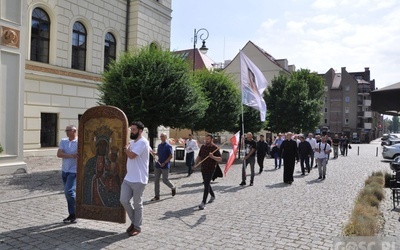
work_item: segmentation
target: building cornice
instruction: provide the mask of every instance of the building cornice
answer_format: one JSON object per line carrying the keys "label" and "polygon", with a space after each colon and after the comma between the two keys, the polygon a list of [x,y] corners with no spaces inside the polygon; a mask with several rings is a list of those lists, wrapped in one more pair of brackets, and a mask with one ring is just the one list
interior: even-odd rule
{"label": "building cornice", "polygon": [[63,84],[68,84],[82,86],[89,86],[93,87],[93,83],[97,85],[100,83],[102,78],[101,75],[72,69],[42,63],[31,61],[26,61],[25,68],[25,79],[48,81],[55,82]]}

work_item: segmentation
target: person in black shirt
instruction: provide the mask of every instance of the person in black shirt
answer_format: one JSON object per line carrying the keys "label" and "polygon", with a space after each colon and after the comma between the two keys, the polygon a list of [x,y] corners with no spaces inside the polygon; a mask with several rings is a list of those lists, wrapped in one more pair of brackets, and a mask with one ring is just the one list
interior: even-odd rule
{"label": "person in black shirt", "polygon": [[253,186],[254,179],[255,173],[254,168],[255,162],[255,158],[257,147],[257,143],[253,140],[253,136],[251,132],[248,132],[246,136],[245,142],[245,151],[246,155],[243,159],[242,176],[242,182],[239,184],[242,186],[246,185],[246,170],[247,164],[250,164],[251,176],[250,182],[250,186]]}
{"label": "person in black shirt", "polygon": [[338,151],[340,140],[338,136],[338,134],[335,134],[334,138],[332,139],[332,143],[334,154],[334,159],[337,158],[338,158]]}
{"label": "person in black shirt", "polygon": [[257,143],[257,162],[260,168],[259,170],[259,174],[261,174],[263,170],[263,167],[264,159],[267,153],[268,148],[268,144],[264,140],[264,135],[260,135],[260,139]]}
{"label": "person in black shirt", "polygon": [[300,135],[300,141],[298,148],[300,159],[300,163],[301,167],[302,175],[305,175],[305,171],[304,164],[306,165],[306,168],[307,170],[309,174],[311,169],[310,166],[310,155],[311,155],[313,150],[309,142],[305,141],[305,137],[302,135]]}
{"label": "person in black shirt", "polygon": [[299,157],[298,153],[297,142],[291,139],[293,134],[291,132],[287,132],[289,133],[286,133],[286,140],[283,141],[280,147],[280,153],[284,161],[284,183],[291,184],[292,184],[293,180],[293,176],[295,164],[295,160],[299,161]]}

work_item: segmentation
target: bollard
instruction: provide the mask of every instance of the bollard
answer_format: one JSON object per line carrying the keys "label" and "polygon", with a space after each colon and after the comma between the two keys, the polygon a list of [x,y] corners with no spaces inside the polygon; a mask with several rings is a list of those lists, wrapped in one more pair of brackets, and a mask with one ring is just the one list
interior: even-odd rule
{"label": "bollard", "polygon": [[376,157],[378,157],[378,146],[376,149]]}
{"label": "bollard", "polygon": [[358,150],[357,155],[359,155],[359,147],[358,145]]}

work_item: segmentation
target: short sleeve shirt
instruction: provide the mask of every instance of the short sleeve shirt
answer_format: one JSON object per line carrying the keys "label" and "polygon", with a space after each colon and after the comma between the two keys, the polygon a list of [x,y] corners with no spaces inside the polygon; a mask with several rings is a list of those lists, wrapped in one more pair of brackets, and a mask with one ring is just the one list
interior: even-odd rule
{"label": "short sleeve shirt", "polygon": [[[254,140],[248,141],[250,140],[245,140],[245,151],[246,155],[254,148],[256,150],[257,150],[257,144]],[[256,155],[256,151],[254,151],[249,157],[255,157]]]}
{"label": "short sleeve shirt", "polygon": [[133,159],[127,158],[127,173],[124,179],[129,182],[146,184],[148,183],[149,167],[148,169],[149,163],[149,159],[150,149],[148,140],[142,137],[135,142],[134,140],[131,141],[129,150],[136,154],[138,156]]}
{"label": "short sleeve shirt", "polygon": [[[212,144],[208,145],[202,145],[200,149],[199,154],[200,160],[202,160],[206,158],[209,154],[210,153],[214,152],[213,155],[219,157],[221,157],[221,154],[219,150],[217,150],[218,148],[215,144]],[[215,170],[217,162],[214,159],[208,158],[202,162],[201,165],[201,171],[204,172],[212,172]]]}
{"label": "short sleeve shirt", "polygon": [[[165,143],[161,143],[159,144],[157,149],[158,161],[155,166],[156,168],[160,168],[161,167],[159,163],[162,163],[166,161],[171,154],[172,156],[172,146],[166,142]],[[164,168],[170,168],[170,162],[168,162],[164,167]]]}
{"label": "short sleeve shirt", "polygon": [[[77,153],[78,145],[78,139],[75,139],[71,141],[70,142],[69,138],[64,138],[60,141],[59,148],[66,154],[75,154]],[[77,171],[77,159],[73,158],[63,158],[62,161],[62,171],[65,172],[72,173],[76,173]]]}

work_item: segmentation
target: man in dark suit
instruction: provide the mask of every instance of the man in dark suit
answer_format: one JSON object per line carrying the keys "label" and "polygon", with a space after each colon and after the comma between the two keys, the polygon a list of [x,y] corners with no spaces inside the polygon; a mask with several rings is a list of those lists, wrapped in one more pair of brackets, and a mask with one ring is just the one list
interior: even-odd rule
{"label": "man in dark suit", "polygon": [[286,140],[283,141],[280,147],[280,153],[284,161],[284,183],[291,184],[294,180],[293,181],[293,176],[295,164],[295,159],[298,163],[299,159],[297,143],[297,142],[292,139],[293,134],[291,132],[287,132],[286,135]]}

